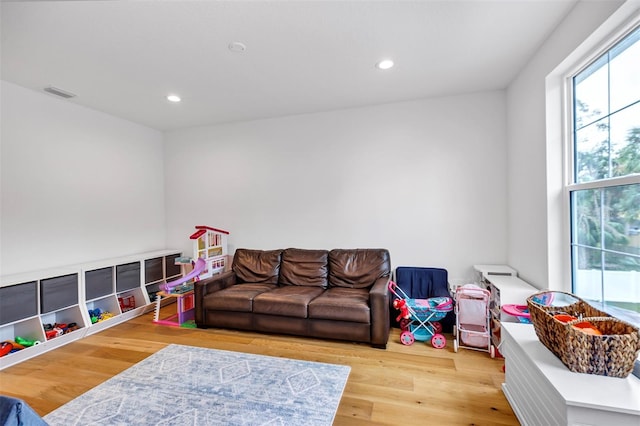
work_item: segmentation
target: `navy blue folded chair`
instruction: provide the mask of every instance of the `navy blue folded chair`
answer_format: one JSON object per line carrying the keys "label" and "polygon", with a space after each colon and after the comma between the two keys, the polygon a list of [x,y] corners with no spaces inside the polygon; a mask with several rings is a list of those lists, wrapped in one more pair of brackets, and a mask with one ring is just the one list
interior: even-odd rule
{"label": "navy blue folded chair", "polygon": [[26,403],[19,399],[3,396],[0,395],[0,425],[5,426],[48,426],[46,422]]}
{"label": "navy blue folded chair", "polygon": [[[449,290],[448,279],[448,270],[440,268],[416,267],[397,267],[395,271],[395,282],[407,295],[410,299],[425,299],[433,297],[452,297]],[[455,313],[451,310],[440,322],[445,332],[451,332],[455,323]],[[399,324],[396,320],[398,313],[391,304],[391,326],[399,328]],[[392,304],[394,297],[389,298]]]}

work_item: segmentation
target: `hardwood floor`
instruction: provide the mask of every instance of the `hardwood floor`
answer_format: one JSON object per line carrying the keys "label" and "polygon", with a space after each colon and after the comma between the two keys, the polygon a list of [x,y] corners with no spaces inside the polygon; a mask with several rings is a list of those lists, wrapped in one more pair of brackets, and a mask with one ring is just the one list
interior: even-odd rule
{"label": "hardwood floor", "polygon": [[369,345],[214,329],[202,330],[153,325],[151,313],[136,318],[1,371],[0,376],[1,393],[23,399],[41,415],[46,414],[171,343],[347,365],[351,366],[351,372],[335,420],[335,425],[519,425],[500,387],[504,379],[503,360],[490,358],[488,353],[462,349],[454,353],[450,334],[445,349],[437,350],[423,342],[415,342],[411,347],[399,344],[399,330],[393,330],[386,350],[373,349]]}

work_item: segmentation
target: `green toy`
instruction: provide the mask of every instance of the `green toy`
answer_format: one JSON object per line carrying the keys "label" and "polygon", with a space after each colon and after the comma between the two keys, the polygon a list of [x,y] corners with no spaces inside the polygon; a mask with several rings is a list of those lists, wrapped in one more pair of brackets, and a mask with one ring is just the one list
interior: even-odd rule
{"label": "green toy", "polygon": [[28,347],[29,347],[41,344],[41,342],[37,340],[32,340],[20,337],[21,336],[16,336],[15,338],[15,342],[23,346]]}

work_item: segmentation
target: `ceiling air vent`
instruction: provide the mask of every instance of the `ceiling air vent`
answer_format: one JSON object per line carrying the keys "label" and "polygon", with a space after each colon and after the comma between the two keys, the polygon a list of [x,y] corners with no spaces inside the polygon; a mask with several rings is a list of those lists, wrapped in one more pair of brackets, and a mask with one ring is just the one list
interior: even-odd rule
{"label": "ceiling air vent", "polygon": [[51,86],[44,88],[44,91],[57,96],[67,99],[71,98],[76,97],[76,95],[70,92],[65,91],[61,89]]}

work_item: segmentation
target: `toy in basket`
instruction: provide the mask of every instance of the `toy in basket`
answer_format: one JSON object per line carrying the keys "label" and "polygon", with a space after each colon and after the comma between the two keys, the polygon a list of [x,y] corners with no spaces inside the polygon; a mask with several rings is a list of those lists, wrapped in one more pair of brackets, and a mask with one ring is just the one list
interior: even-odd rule
{"label": "toy in basket", "polygon": [[455,300],[456,326],[454,330],[455,337],[454,346],[454,351],[457,352],[458,348],[464,348],[482,351],[489,352],[491,358],[495,358],[495,348],[491,341],[490,317],[489,306],[490,292],[474,284],[467,284],[457,288],[455,294]]}
{"label": "toy in basket", "polygon": [[633,370],[635,361],[640,351],[640,330],[634,326],[611,316],[572,294],[558,291],[545,291],[533,295],[526,299],[536,334],[542,344],[559,358],[570,371],[575,372],[623,378],[627,377]]}
{"label": "toy in basket", "polygon": [[453,310],[453,302],[451,298],[447,297],[436,297],[425,299],[411,299],[407,295],[395,282],[390,281],[388,286],[389,290],[396,298],[393,306],[401,312],[396,320],[400,322],[401,330],[400,340],[402,344],[407,345],[413,344],[415,340],[421,341],[425,341],[429,340],[434,348],[441,349],[446,346],[446,338],[441,334],[442,326],[438,321],[445,317],[447,313]]}

